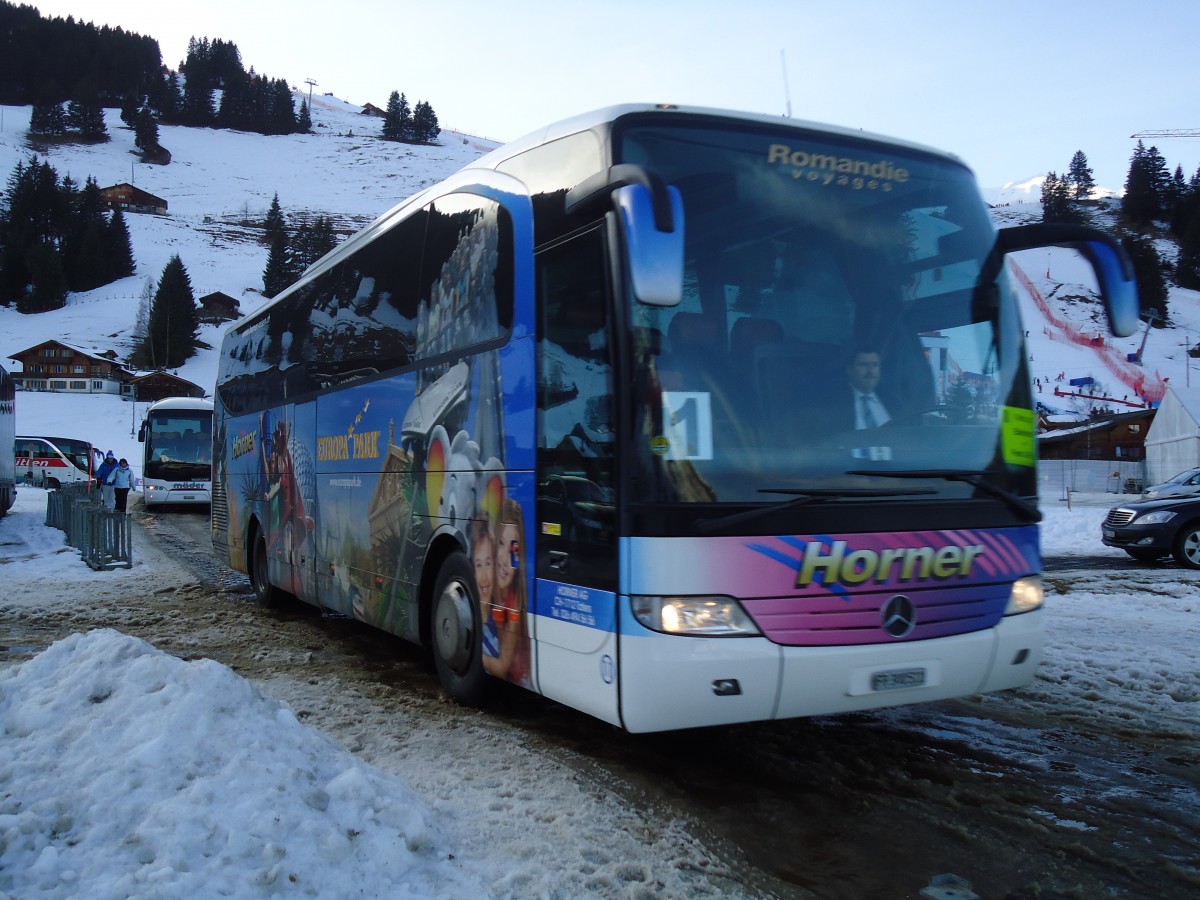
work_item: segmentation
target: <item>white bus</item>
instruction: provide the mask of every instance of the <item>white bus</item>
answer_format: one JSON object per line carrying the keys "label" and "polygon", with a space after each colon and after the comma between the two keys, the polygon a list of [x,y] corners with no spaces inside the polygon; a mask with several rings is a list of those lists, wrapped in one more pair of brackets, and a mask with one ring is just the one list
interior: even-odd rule
{"label": "white bus", "polygon": [[87,484],[92,480],[95,460],[93,447],[89,442],[77,439],[48,436],[18,436],[14,439],[15,476],[18,481],[55,490],[63,485],[78,483]]}
{"label": "white bus", "polygon": [[[480,703],[500,678],[636,732],[831,713],[934,700],[1026,685],[1037,671],[1044,629],[1036,500],[1035,410],[1015,289],[1005,267],[1005,253],[1045,245],[1073,246],[1092,262],[1114,332],[1129,335],[1139,321],[1131,265],[1114,238],[1085,227],[1031,225],[997,230],[970,171],[957,157],[861,132],[772,117],[629,105],[559,123],[485,157],[399,206],[327,255],[267,306],[225,332],[218,377],[212,530],[217,553],[247,574],[264,605],[290,594],[430,647],[444,689],[459,702]],[[884,372],[875,406],[856,416],[848,376],[860,361]]]}
{"label": "white bus", "polygon": [[147,506],[163,504],[209,504],[211,497],[211,479],[213,404],[211,400],[183,397],[173,397],[157,401],[150,406],[137,436],[143,444],[142,479],[144,501]]}

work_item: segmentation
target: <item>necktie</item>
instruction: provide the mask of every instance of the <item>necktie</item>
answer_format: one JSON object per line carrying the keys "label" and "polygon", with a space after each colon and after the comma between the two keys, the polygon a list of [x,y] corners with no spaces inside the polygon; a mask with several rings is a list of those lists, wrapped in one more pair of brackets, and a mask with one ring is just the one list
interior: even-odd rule
{"label": "necktie", "polygon": [[862,428],[867,429],[877,427],[877,423],[871,408],[870,399],[870,395],[861,395],[861,410]]}

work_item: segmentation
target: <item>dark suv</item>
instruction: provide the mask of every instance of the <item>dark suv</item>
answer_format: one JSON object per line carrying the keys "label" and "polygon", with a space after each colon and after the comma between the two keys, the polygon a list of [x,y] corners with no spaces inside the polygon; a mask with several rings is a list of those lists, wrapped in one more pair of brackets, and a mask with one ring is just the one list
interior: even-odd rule
{"label": "dark suv", "polygon": [[1184,497],[1159,500],[1134,501],[1110,509],[1102,525],[1102,540],[1105,545],[1122,549],[1135,559],[1145,562],[1152,562],[1171,554],[1179,564],[1189,568],[1200,569],[1200,497]]}

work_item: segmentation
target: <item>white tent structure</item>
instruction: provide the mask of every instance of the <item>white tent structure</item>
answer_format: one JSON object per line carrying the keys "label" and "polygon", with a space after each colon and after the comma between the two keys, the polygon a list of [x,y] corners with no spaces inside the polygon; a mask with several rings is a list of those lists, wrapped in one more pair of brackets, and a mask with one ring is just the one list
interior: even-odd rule
{"label": "white tent structure", "polygon": [[1146,484],[1159,484],[1185,469],[1200,466],[1200,387],[1179,388],[1169,385],[1146,437]]}

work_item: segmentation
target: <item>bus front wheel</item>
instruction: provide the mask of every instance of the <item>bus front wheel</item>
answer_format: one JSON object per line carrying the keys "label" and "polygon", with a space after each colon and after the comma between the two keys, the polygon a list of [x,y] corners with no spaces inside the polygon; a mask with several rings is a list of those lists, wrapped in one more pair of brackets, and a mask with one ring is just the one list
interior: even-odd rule
{"label": "bus front wheel", "polygon": [[250,580],[257,604],[265,608],[277,608],[284,602],[285,594],[281,589],[271,584],[269,579],[267,545],[264,533],[260,531],[256,534],[253,544],[252,557],[250,561]]}
{"label": "bus front wheel", "polygon": [[481,621],[473,571],[465,555],[456,551],[446,558],[439,570],[432,599],[430,644],[436,670],[442,686],[452,699],[464,705],[477,706],[486,703],[491,685],[482,663]]}

